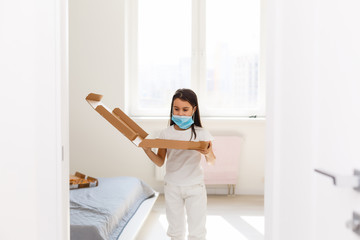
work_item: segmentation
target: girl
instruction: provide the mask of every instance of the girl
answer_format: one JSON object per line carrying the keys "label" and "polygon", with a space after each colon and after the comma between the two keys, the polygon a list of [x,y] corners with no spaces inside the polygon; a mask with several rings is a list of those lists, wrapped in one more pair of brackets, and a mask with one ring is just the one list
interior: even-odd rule
{"label": "girl", "polygon": [[[149,157],[157,166],[161,167],[165,161],[165,157],[167,157],[166,166],[166,170],[164,191],[166,207],[166,214],[169,225],[167,233],[172,240],[183,240],[185,237],[185,224],[187,218],[188,228],[188,239],[193,240],[197,239],[201,240],[205,239],[206,231],[206,214],[207,196],[204,184],[203,172],[200,165],[201,153],[205,156],[207,162],[213,164],[215,160],[215,156],[212,150],[212,142],[213,138],[208,131],[202,128],[200,119],[199,108],[196,94],[191,89],[179,89],[175,93],[172,99],[170,115],[170,126],[162,131],[159,138],[186,141],[210,141],[208,149],[202,150],[158,149],[157,155],[149,148],[144,148],[145,152]],[[187,217],[185,217],[185,209]]]}

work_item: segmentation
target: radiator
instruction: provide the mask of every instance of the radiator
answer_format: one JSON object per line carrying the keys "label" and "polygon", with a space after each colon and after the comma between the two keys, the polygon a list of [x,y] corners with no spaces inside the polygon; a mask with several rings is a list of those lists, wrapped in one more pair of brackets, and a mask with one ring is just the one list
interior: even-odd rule
{"label": "radiator", "polygon": [[228,194],[235,195],[235,187],[238,181],[239,169],[240,154],[242,149],[242,144],[243,140],[242,137],[236,136],[215,136],[213,143],[213,150],[216,157],[216,160],[214,165],[207,164],[204,156],[202,156],[201,165],[204,171],[204,180],[206,185],[227,185],[228,189]]}
{"label": "radiator", "polygon": [[[201,165],[204,170],[204,178],[205,184],[210,185],[219,185],[219,184],[228,186],[228,194],[235,194],[235,186],[238,181],[239,166],[240,156],[243,141],[242,137],[236,136],[215,136],[213,142],[213,150],[216,157],[215,165],[208,165],[205,160],[204,156],[202,156]],[[156,180],[161,181],[164,179],[165,173],[165,165],[160,168],[156,166],[155,175]]]}

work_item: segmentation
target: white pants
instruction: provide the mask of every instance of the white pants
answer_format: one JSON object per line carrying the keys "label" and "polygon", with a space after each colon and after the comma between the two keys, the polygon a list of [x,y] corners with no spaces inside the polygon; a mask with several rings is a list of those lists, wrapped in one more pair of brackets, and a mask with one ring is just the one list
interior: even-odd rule
{"label": "white pants", "polygon": [[204,184],[199,184],[188,186],[179,186],[165,183],[164,190],[166,206],[166,214],[169,225],[167,233],[171,240],[181,240],[185,239],[186,224],[185,209],[186,211],[188,226],[188,240],[205,240],[206,236],[206,218],[207,196]]}

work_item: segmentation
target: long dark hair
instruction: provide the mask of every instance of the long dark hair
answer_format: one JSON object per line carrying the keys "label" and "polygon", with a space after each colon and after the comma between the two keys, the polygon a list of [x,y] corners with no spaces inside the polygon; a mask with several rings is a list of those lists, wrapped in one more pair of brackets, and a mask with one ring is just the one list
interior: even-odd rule
{"label": "long dark hair", "polygon": [[176,124],[172,121],[173,107],[174,100],[178,98],[182,100],[182,101],[186,101],[190,103],[190,105],[194,108],[196,107],[195,113],[193,115],[194,124],[191,125],[191,131],[192,129],[190,141],[192,138],[194,134],[194,139],[196,139],[196,135],[195,126],[202,127],[201,121],[200,119],[200,115],[198,103],[197,96],[194,91],[190,89],[182,88],[183,89],[178,89],[173,96],[171,104],[170,119],[170,126]]}

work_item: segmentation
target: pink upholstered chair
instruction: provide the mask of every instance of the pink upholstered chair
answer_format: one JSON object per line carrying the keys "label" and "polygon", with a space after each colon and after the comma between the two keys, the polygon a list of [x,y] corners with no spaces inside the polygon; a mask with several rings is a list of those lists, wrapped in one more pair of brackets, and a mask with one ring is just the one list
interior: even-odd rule
{"label": "pink upholstered chair", "polygon": [[228,186],[228,195],[232,194],[235,195],[235,185],[237,184],[238,178],[239,169],[238,169],[240,158],[240,154],[242,147],[242,138],[238,136],[215,136],[213,143],[213,150],[216,157],[215,165],[211,165],[207,164],[204,158],[202,159],[201,164],[204,170],[204,174],[205,184],[210,185],[224,184]]}

